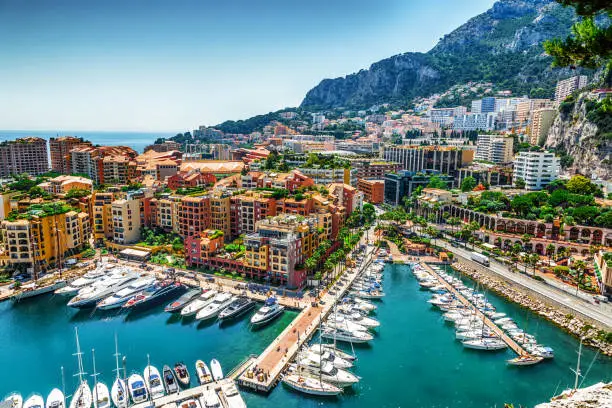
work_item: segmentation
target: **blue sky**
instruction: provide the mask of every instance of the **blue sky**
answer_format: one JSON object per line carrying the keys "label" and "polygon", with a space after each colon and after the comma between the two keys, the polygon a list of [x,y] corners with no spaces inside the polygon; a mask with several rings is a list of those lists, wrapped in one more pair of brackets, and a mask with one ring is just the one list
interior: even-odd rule
{"label": "blue sky", "polygon": [[491,6],[494,0],[217,0],[105,0],[0,0],[0,129],[181,131],[230,119],[239,119],[299,104],[307,91],[324,78],[343,76],[367,67],[375,61],[406,51],[428,51],[440,37]]}

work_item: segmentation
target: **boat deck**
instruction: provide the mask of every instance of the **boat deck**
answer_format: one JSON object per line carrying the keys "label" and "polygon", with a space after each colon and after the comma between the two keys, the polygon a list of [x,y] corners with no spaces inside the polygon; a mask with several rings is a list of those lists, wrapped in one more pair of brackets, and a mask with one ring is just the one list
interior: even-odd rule
{"label": "boat deck", "polygon": [[488,317],[479,310],[450,284],[428,265],[424,261],[420,264],[431,274],[453,294],[457,299],[467,307],[474,311],[479,318],[482,318],[486,325],[502,339],[514,352],[520,356],[525,356],[530,354],[519,344],[510,337]]}
{"label": "boat deck", "polygon": [[[236,382],[241,386],[263,392],[268,392],[279,382],[281,374],[289,363],[293,360],[299,350],[312,336],[318,328],[319,322],[327,316],[336,302],[344,296],[357,276],[372,262],[373,250],[366,257],[359,271],[347,271],[344,275],[347,279],[347,283],[334,295],[326,293],[322,296],[322,302],[317,306],[308,305],[294,320],[257,358],[253,359],[250,363],[238,377]],[[253,372],[256,367],[258,374]]]}
{"label": "boat deck", "polygon": [[204,391],[214,390],[220,398],[221,403],[224,408],[229,408],[229,404],[224,397],[224,393],[223,389],[235,381],[230,378],[225,378],[221,380],[203,385],[198,386],[183,390],[175,394],[166,395],[162,397],[149,401],[137,404],[131,406],[131,408],[138,408],[161,407],[167,406],[172,407],[178,406],[183,401],[190,399],[200,398],[203,395]]}

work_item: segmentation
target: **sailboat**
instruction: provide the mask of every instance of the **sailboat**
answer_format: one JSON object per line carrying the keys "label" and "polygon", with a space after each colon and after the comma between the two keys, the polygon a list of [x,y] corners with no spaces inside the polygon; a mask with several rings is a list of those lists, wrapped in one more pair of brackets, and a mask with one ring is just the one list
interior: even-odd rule
{"label": "sailboat", "polygon": [[44,401],[42,397],[38,394],[34,394],[26,400],[23,404],[23,408],[43,408],[44,406]]}
{"label": "sailboat", "polygon": [[94,408],[110,408],[110,396],[108,388],[103,382],[98,382],[97,378],[99,374],[96,370],[95,357],[95,351],[92,349],[93,372],[92,377],[94,378],[93,397],[93,402]]}
{"label": "sailboat", "polygon": [[[151,399],[154,399],[165,395],[165,391],[161,376],[159,370],[148,362],[147,366],[144,370],[144,375],[145,383],[149,392]],[[149,361],[149,357],[147,354],[147,358]]]}
{"label": "sailboat", "polygon": [[111,391],[111,397],[114,405],[118,408],[127,408],[128,404],[128,400],[127,389],[126,385],[125,380],[120,377],[121,370],[119,366],[119,357],[117,341],[117,336],[115,336],[115,342],[116,374],[116,378],[112,386]]}
{"label": "sailboat", "polygon": [[59,389],[58,388],[54,388],[49,394],[48,396],[47,396],[45,408],[65,408],[65,400],[64,393]]}
{"label": "sailboat", "polygon": [[10,403],[9,408],[22,408],[23,403],[23,399],[20,393],[13,393],[7,397],[4,401],[8,402]]}
{"label": "sailboat", "polygon": [[80,347],[79,339],[78,334],[78,330],[75,326],[75,332],[77,352],[75,355],[77,356],[79,373],[75,374],[79,377],[79,385],[76,390],[71,400],[69,408],[90,408],[92,404],[92,392],[83,376],[85,374],[83,370],[82,353]]}

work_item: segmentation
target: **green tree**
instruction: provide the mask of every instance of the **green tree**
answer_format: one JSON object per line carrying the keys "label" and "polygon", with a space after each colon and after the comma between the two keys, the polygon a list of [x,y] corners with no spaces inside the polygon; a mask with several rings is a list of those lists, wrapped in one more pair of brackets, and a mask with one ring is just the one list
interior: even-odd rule
{"label": "green tree", "polygon": [[586,265],[585,261],[581,260],[576,260],[572,265],[575,272],[576,293],[576,297],[577,295],[581,285],[583,285],[585,276],[586,269]]}
{"label": "green tree", "polygon": [[467,176],[461,183],[461,191],[463,192],[467,192],[471,191],[475,188],[477,184],[475,178],[470,176]]}
{"label": "green tree", "polygon": [[566,187],[569,192],[574,194],[585,195],[595,195],[599,192],[599,188],[587,178],[581,175],[575,175],[567,182]]}
{"label": "green tree", "polygon": [[598,16],[605,15],[612,18],[612,3],[607,0],[557,0],[561,5],[574,7],[577,14],[583,18],[573,25],[571,35],[563,39],[554,39],[544,42],[544,50],[553,57],[553,66],[564,67],[568,66],[572,67],[577,66],[589,68],[597,68],[606,64],[606,75],[605,82],[610,84],[612,48],[612,25],[608,24],[598,26],[595,21]]}
{"label": "green tree", "polygon": [[546,252],[549,259],[549,266],[551,265],[552,257],[552,256],[554,253],[556,248],[554,244],[551,243],[546,246]]}
{"label": "green tree", "polygon": [[519,177],[514,182],[516,188],[520,189],[524,189],[526,185],[526,183],[524,179]]}
{"label": "green tree", "polygon": [[428,188],[443,189],[447,189],[448,187],[447,183],[441,180],[441,178],[437,176],[432,176],[429,181],[428,185],[427,186]]}

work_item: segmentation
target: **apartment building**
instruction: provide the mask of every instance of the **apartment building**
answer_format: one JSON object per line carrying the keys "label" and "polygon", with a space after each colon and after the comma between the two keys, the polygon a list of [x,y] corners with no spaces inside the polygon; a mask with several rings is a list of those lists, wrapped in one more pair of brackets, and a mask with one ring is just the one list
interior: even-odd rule
{"label": "apartment building", "polygon": [[49,163],[48,158],[47,143],[45,139],[34,137],[24,137],[15,140],[0,142],[0,177],[5,178],[14,175],[26,173],[30,175],[37,175],[45,173],[49,171]]}
{"label": "apartment building", "polygon": [[71,157],[71,150],[81,147],[88,147],[92,146],[92,143],[81,138],[72,136],[61,136],[63,137],[50,138],[49,143],[49,147],[51,162],[51,170],[63,174],[69,174],[72,172]]}
{"label": "apartment building", "polygon": [[584,88],[588,83],[588,78],[584,74],[579,76],[575,76],[558,82],[556,86],[555,96],[555,100],[556,104],[560,104],[562,102],[570,95],[575,91]]}
{"label": "apartment building", "polygon": [[343,183],[355,186],[357,185],[357,169],[351,168],[333,168],[329,169],[323,168],[309,168],[301,167],[297,170],[304,175],[310,178],[314,181],[314,184],[321,184],[326,185],[332,183]]}
{"label": "apartment building", "polygon": [[530,190],[540,190],[553,181],[558,178],[560,166],[560,160],[553,153],[545,152],[519,152],[514,161],[513,179],[515,186],[517,180],[521,179],[525,181],[525,189]]}
{"label": "apartment building", "polygon": [[188,237],[185,241],[185,254],[186,262],[191,265],[201,265],[223,248],[224,244],[224,233],[221,231],[213,229],[208,229],[203,231],[199,235]]}
{"label": "apartment building", "polygon": [[102,159],[102,170],[103,178],[100,183],[119,184],[129,184],[136,176],[136,170],[137,166],[136,162],[129,157],[116,155],[111,156],[107,156]]}
{"label": "apartment building", "polygon": [[182,146],[181,143],[169,140],[167,140],[160,143],[156,143],[145,147],[144,151],[145,153],[151,150],[160,153],[168,152],[173,151],[179,151]]}
{"label": "apartment building", "polygon": [[401,169],[411,172],[430,171],[435,171],[453,176],[457,174],[458,169],[471,163],[474,158],[474,151],[469,149],[456,147],[438,146],[386,146],[383,153],[384,160],[400,163]]}
{"label": "apartment building", "polygon": [[273,198],[251,192],[249,192],[243,195],[237,196],[239,201],[239,205],[233,213],[233,216],[237,215],[238,234],[254,232],[256,223],[261,220],[269,216],[273,216],[277,214],[277,201]]}
{"label": "apartment building", "polygon": [[209,197],[182,197],[180,202],[178,219],[179,229],[179,234],[184,237],[199,236],[201,232],[211,227],[211,205]]}
{"label": "apartment building", "polygon": [[433,172],[426,173],[405,171],[399,171],[401,172],[386,174],[384,181],[384,202],[394,206],[401,204],[404,197],[409,197],[417,187],[421,186],[424,187],[428,185],[431,179],[431,177],[436,176],[450,188],[454,182],[454,177]]}
{"label": "apartment building", "polygon": [[52,194],[65,194],[69,191],[74,189],[92,191],[93,187],[93,183],[90,179],[78,176],[62,175],[48,180],[38,185],[40,187],[44,190]]}
{"label": "apartment building", "polygon": [[553,108],[544,108],[533,111],[532,116],[531,123],[528,134],[529,138],[530,144],[534,145],[538,145],[540,140],[546,137],[556,115],[557,110]]}
{"label": "apartment building", "polygon": [[455,117],[453,127],[454,130],[458,131],[491,130],[495,129],[498,116],[496,112],[491,111],[486,113],[470,113],[460,116]]}
{"label": "apartment building", "polygon": [[511,136],[499,135],[491,135],[485,134],[483,135],[478,135],[477,144],[476,159],[491,162],[496,164],[511,163],[513,159],[513,144],[514,140]]}
{"label": "apartment building", "polygon": [[221,231],[228,239],[231,235],[231,194],[220,192],[213,192],[210,197],[211,229]]}
{"label": "apartment building", "polygon": [[354,211],[362,209],[363,203],[363,193],[354,187],[343,183],[333,183],[327,186],[330,197],[336,205],[344,207],[346,210],[346,214],[349,215]]}
{"label": "apartment building", "polygon": [[265,271],[270,280],[284,284],[293,289],[304,286],[306,279],[306,270],[296,270],[297,265],[303,263],[314,251],[318,245],[320,238],[317,232],[319,225],[317,217],[309,217],[302,219],[292,215],[280,215],[257,222],[257,231],[246,235],[244,241],[246,249],[244,262],[246,266],[259,269]]}
{"label": "apartment building", "polygon": [[364,196],[364,200],[370,203],[375,204],[380,204],[384,202],[384,180],[359,179],[358,184],[358,190],[362,192]]}
{"label": "apartment building", "polygon": [[71,159],[72,173],[85,175],[93,180],[95,184],[114,183],[127,183],[136,176],[136,163],[134,160],[137,154],[134,150],[126,146],[104,146],[96,147],[86,146],[84,147],[78,147],[71,150]]}
{"label": "apartment building", "polygon": [[291,214],[298,215],[306,216],[314,211],[314,200],[310,197],[306,197],[299,200],[295,198],[286,198],[277,202],[277,213]]}
{"label": "apartment building", "polygon": [[350,159],[347,160],[351,163],[351,168],[357,169],[357,175],[358,179],[382,179],[385,174],[395,172],[400,170],[401,164],[396,162],[384,161],[380,159],[372,159],[364,158]]}
{"label": "apartment building", "polygon": [[90,220],[87,214],[74,211],[70,211],[63,213],[47,213],[43,210],[32,207],[27,219],[5,220],[0,224],[4,252],[7,256],[7,264],[14,269],[29,270],[37,273],[57,266],[57,262],[79,252],[88,242],[90,234]]}
{"label": "apartment building", "polygon": [[140,239],[141,221],[140,208],[141,204],[139,199],[120,199],[112,202],[111,207],[112,215],[113,237],[113,241],[118,244],[124,245],[138,242]]}
{"label": "apartment building", "polygon": [[112,208],[112,203],[114,199],[114,194],[109,192],[104,193],[94,193],[92,201],[93,227],[92,227],[95,240],[113,239],[114,232],[113,231]]}
{"label": "apartment building", "polygon": [[477,184],[482,184],[485,186],[508,186],[512,184],[512,177],[513,171],[511,166],[507,165],[499,165],[475,162],[471,165],[459,170],[459,174],[455,185],[460,186],[464,179],[468,177],[473,177]]}

